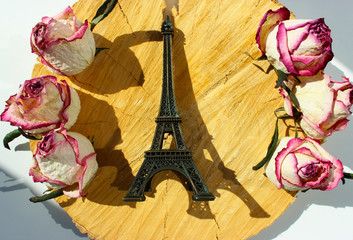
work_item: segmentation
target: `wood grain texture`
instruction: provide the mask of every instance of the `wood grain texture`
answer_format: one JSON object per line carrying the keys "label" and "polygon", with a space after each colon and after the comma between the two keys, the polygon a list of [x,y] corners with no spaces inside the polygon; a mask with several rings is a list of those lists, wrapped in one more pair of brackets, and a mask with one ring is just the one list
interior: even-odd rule
{"label": "wood grain texture", "polygon": [[[94,136],[94,145],[98,155],[99,170],[94,180],[87,189],[87,198],[69,199],[64,196],[56,199],[81,230],[94,239],[245,239],[256,234],[277,219],[294,200],[294,193],[278,190],[264,175],[263,169],[253,172],[252,167],[264,157],[274,129],[275,119],[272,111],[282,106],[282,98],[274,87],[276,78],[274,71],[267,71],[270,65],[266,62],[255,62],[242,52],[248,52],[256,57],[260,56],[254,38],[260,20],[268,9],[276,9],[281,6],[272,0],[225,0],[221,1],[207,0],[180,0],[178,9],[174,11],[175,34],[173,40],[175,91],[177,106],[183,121],[181,125],[187,146],[193,151],[195,163],[209,188],[216,197],[214,202],[192,202],[192,192],[185,190],[185,179],[171,170],[157,173],[152,182],[153,192],[146,193],[146,202],[130,203],[122,201],[143,161],[144,152],[150,148],[155,128],[154,118],[158,115],[162,82],[162,53],[163,49],[160,28],[163,18],[164,0],[159,0],[121,0],[110,15],[94,28],[96,46],[110,48],[99,53],[90,67],[80,74],[70,77],[58,77],[68,81],[79,93],[82,103],[82,108],[76,124],[70,129],[90,137]],[[80,0],[72,7],[79,20],[92,19],[102,0]],[[50,74],[41,64],[36,64],[33,71],[33,77]],[[281,122],[280,137],[292,130]]]}

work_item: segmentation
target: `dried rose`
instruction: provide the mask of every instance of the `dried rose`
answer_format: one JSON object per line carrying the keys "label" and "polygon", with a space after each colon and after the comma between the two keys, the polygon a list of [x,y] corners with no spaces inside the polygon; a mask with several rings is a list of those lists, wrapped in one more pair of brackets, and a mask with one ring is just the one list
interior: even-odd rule
{"label": "dried rose", "polygon": [[262,56],[266,56],[270,63],[277,69],[287,74],[306,76],[312,76],[316,74],[326,66],[329,61],[334,57],[331,48],[332,40],[330,36],[330,30],[324,22],[323,18],[312,20],[307,20],[299,19],[289,20],[290,14],[288,9],[281,8],[276,11],[269,10],[264,16],[260,23],[256,36],[257,44],[262,53]]}
{"label": "dried rose", "polygon": [[66,132],[66,130],[62,130],[60,131],[51,131],[39,142],[37,144],[33,157],[34,162],[30,170],[30,174],[33,178],[34,182],[45,182],[49,187],[62,189],[65,195],[75,198],[87,195],[83,194],[83,190],[92,180],[98,168],[98,165],[96,161],[96,154],[90,141],[81,134],[73,132]]}
{"label": "dried rose", "polygon": [[64,81],[58,83],[56,77],[48,75],[27,80],[21,85],[18,93],[10,97],[6,102],[7,104],[1,116],[1,120],[10,122],[11,125],[20,127],[23,130],[34,135],[40,135],[57,128],[64,127],[68,129],[75,123],[80,110],[80,100],[78,95],[74,88],[71,87]]}
{"label": "dried rose", "polygon": [[[299,110],[302,114],[300,125],[304,132],[310,137],[316,139],[323,139],[331,134],[335,131],[342,130],[346,127],[349,120],[347,119],[351,114],[350,108],[351,108],[353,101],[353,86],[347,78],[343,78],[343,81],[332,81],[330,76],[321,72],[313,77],[300,77],[301,83],[299,84],[293,84],[294,80],[290,78],[289,83],[287,83],[295,94],[300,106]],[[291,103],[287,93],[281,89],[281,93],[285,100],[285,108],[288,114],[292,115],[293,111]]]}
{"label": "dried rose", "polygon": [[331,190],[336,187],[343,176],[343,167],[341,162],[337,159],[333,157],[326,151],[322,147],[318,142],[310,138],[297,138],[285,137],[280,142],[266,168],[266,174],[270,181],[275,184],[278,189],[283,188],[290,191],[298,191],[310,189]]}
{"label": "dried rose", "polygon": [[60,75],[74,75],[80,73],[92,63],[95,53],[95,42],[91,30],[89,29],[87,19],[84,24],[78,20],[69,6],[63,12],[53,17],[43,17],[41,22],[36,25],[32,30],[31,39],[31,44],[32,52],[38,55],[42,63],[50,70],[54,73]]}

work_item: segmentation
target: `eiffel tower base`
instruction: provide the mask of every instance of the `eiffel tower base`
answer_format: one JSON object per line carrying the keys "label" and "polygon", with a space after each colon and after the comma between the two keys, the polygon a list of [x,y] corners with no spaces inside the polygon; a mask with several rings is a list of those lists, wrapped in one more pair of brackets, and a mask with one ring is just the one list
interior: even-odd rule
{"label": "eiffel tower base", "polygon": [[154,175],[159,172],[165,170],[174,170],[183,174],[187,179],[191,185],[193,193],[192,199],[195,201],[211,201],[216,198],[209,191],[194,163],[191,151],[183,150],[166,151],[160,150],[151,150],[145,152],[145,159],[128,192],[122,200],[133,202],[145,201],[144,191],[151,191],[151,181]]}

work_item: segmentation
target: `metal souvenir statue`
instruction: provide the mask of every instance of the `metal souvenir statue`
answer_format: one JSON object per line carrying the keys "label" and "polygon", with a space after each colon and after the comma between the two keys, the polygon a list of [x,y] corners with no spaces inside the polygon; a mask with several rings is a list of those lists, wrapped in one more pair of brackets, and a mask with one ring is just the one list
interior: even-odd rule
{"label": "metal souvenir statue", "polygon": [[[192,197],[194,201],[212,201],[215,197],[209,191],[193,160],[193,153],[187,149],[180,126],[181,120],[179,116],[175,100],[174,91],[173,73],[172,52],[172,38],[174,30],[172,22],[167,18],[163,23],[161,29],[163,37],[163,80],[161,102],[158,116],[155,120],[157,124],[152,145],[150,150],[145,152],[145,159],[131,186],[123,200],[126,201],[145,201],[144,191],[151,191],[151,181],[154,175],[159,172],[165,170],[174,170],[183,174],[189,182],[194,193]],[[176,147],[175,149],[162,149],[164,136],[167,133],[172,134],[174,138]]]}

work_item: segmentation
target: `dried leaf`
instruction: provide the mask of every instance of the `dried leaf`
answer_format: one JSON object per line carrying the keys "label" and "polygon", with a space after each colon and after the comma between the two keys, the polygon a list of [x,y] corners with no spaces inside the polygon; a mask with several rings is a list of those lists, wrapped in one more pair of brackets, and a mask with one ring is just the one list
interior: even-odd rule
{"label": "dried leaf", "polygon": [[277,88],[283,84],[284,80],[287,80],[288,76],[287,74],[280,70],[277,70],[275,67],[274,69],[278,77],[277,83],[275,87],[276,88]]}
{"label": "dried leaf", "polygon": [[275,150],[277,146],[279,132],[278,127],[278,117],[276,120],[274,135],[273,133],[272,139],[269,145],[266,156],[264,157],[262,161],[257,164],[257,165],[252,168],[253,170],[257,170],[264,166],[271,158],[274,153]]}
{"label": "dried leaf", "polygon": [[91,24],[91,31],[93,30],[96,25],[106,17],[109,15],[109,14],[113,9],[118,2],[118,0],[106,0],[99,8],[96,13],[96,14],[93,18]]}
{"label": "dried leaf", "polygon": [[290,98],[292,102],[296,108],[300,108],[299,102],[295,95],[288,87],[283,81],[281,85],[285,90],[286,90],[289,95]]}
{"label": "dried leaf", "polygon": [[255,59],[256,58],[252,57],[252,55],[248,52],[242,52],[251,58],[256,61],[267,60],[267,57],[265,56],[260,57]]}

